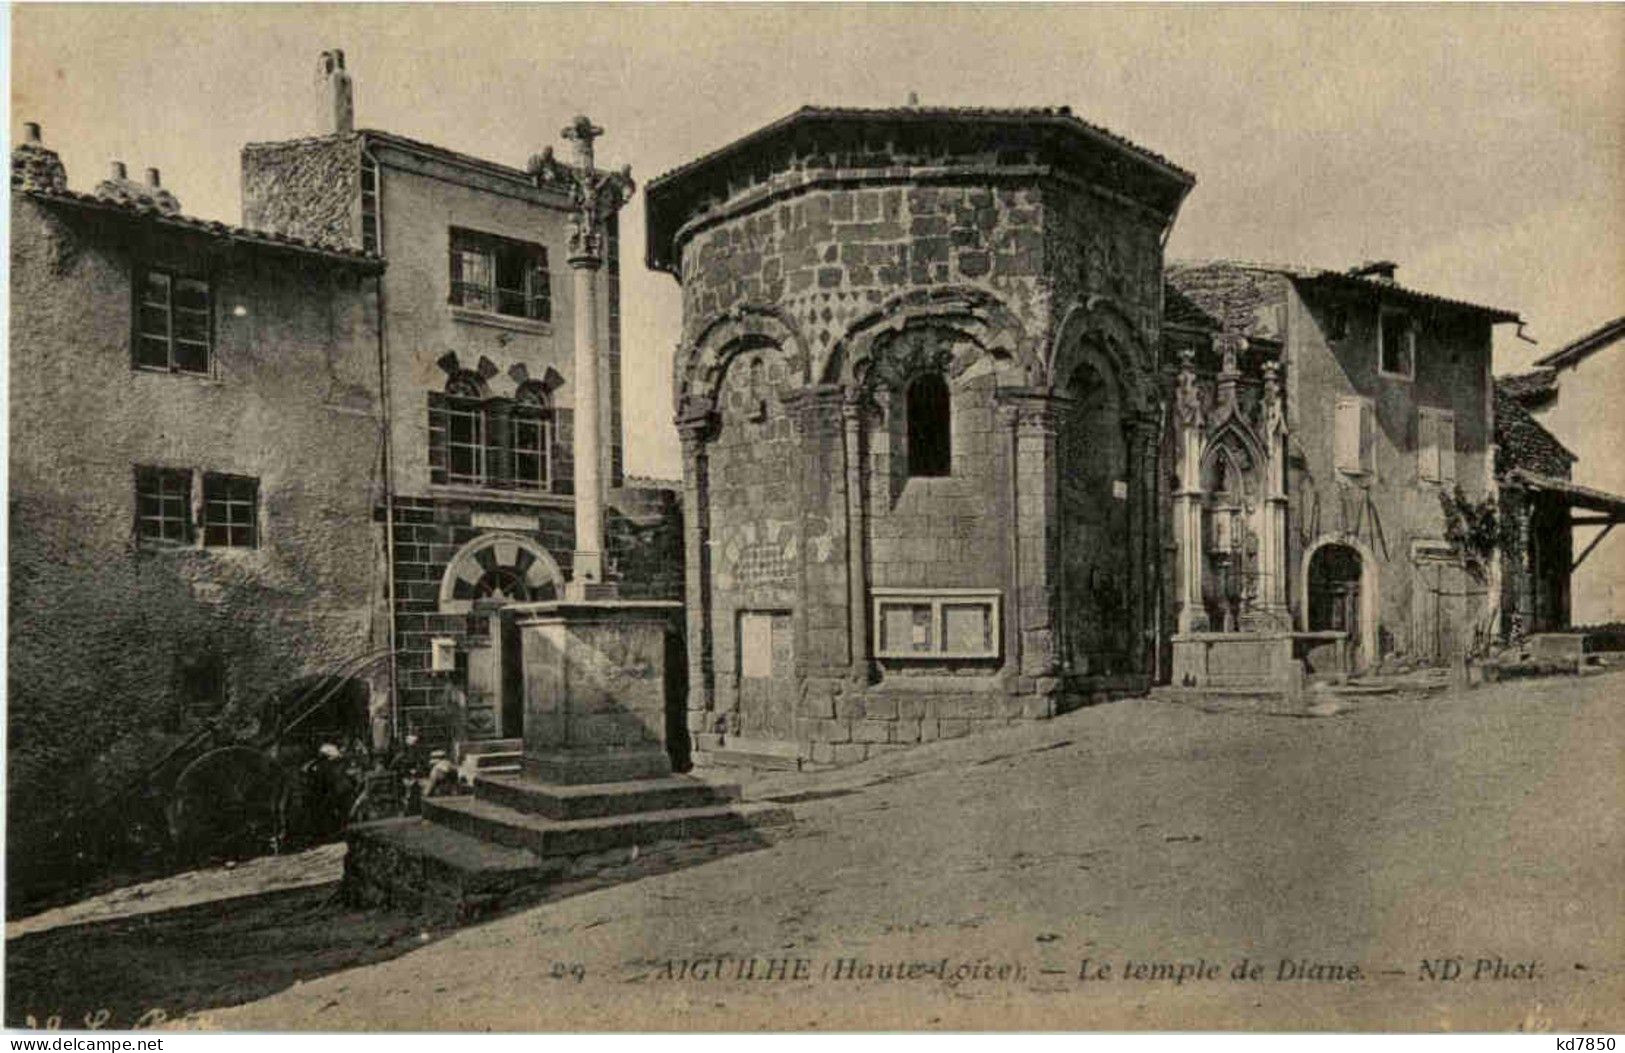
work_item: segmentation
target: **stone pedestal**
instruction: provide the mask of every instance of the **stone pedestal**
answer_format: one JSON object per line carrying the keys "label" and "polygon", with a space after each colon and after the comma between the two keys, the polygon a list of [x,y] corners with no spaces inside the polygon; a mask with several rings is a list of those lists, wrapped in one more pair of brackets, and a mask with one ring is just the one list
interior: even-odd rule
{"label": "stone pedestal", "polygon": [[551,784],[573,785],[664,777],[673,772],[666,748],[667,641],[683,605],[672,601],[568,600],[518,605],[511,608],[521,635],[525,699],[523,772],[527,778]]}

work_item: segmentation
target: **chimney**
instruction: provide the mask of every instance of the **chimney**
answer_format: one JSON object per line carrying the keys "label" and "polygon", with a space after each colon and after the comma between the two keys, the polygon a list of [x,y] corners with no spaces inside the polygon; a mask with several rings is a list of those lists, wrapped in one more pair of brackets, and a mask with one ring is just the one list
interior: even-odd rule
{"label": "chimney", "polygon": [[160,170],[154,167],[150,167],[145,170],[145,181],[147,186],[154,189],[161,188]]}
{"label": "chimney", "polygon": [[127,179],[127,169],[125,163],[119,160],[115,160],[110,163],[109,179],[114,180],[123,180]]}
{"label": "chimney", "polygon": [[1350,276],[1360,278],[1369,278],[1388,284],[1394,284],[1397,267],[1397,262],[1386,260],[1379,261],[1366,261],[1349,271]]}
{"label": "chimney", "polygon": [[60,192],[67,189],[67,176],[59,156],[43,144],[41,126],[36,122],[24,122],[24,139],[13,147],[11,158],[11,186],[15,189]]}
{"label": "chimney", "polygon": [[354,110],[352,80],[345,68],[344,52],[340,49],[332,49],[321,53],[318,75],[321,81],[321,110],[322,134],[348,134],[354,131]]}

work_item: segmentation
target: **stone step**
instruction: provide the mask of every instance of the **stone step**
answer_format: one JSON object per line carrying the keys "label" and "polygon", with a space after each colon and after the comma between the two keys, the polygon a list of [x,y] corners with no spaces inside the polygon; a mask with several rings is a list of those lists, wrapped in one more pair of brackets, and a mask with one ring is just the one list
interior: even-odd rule
{"label": "stone step", "polygon": [[519,738],[504,738],[500,739],[468,740],[458,742],[457,753],[459,760],[480,756],[493,755],[504,755],[521,756],[523,752],[523,740]]}
{"label": "stone step", "polygon": [[469,755],[464,761],[464,768],[480,774],[498,774],[521,771],[523,754],[519,752],[509,753],[489,752]]}
{"label": "stone step", "polygon": [[695,751],[691,759],[696,767],[741,768],[756,770],[797,771],[803,766],[797,742],[734,736],[721,737],[719,745]]}
{"label": "stone step", "polygon": [[484,774],[475,783],[475,796],[518,811],[558,820],[576,820],[638,813],[725,805],[740,800],[740,788],[736,785],[715,784],[684,776],[594,784],[563,785],[547,784],[519,777]]}
{"label": "stone step", "polygon": [[407,817],[354,825],[348,829],[342,895],[352,906],[385,907],[461,922],[522,902],[524,898],[566,873],[569,861],[542,857],[525,850],[478,838],[423,818]]}
{"label": "stone step", "polygon": [[575,855],[669,840],[689,840],[789,822],[793,815],[787,807],[760,804],[672,809],[589,819],[561,820],[524,812],[478,797],[427,798],[423,803],[424,817],[459,832],[531,852],[543,858]]}

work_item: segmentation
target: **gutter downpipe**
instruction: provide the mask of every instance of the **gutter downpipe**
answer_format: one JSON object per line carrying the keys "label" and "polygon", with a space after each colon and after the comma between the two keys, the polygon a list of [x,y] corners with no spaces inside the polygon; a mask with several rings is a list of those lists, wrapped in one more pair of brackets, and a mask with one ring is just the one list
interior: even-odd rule
{"label": "gutter downpipe", "polygon": [[[400,724],[400,701],[398,687],[397,615],[394,573],[395,537],[394,526],[394,468],[391,384],[387,350],[383,274],[381,269],[375,277],[378,361],[383,438],[382,443],[386,558],[384,569],[387,611],[387,640],[389,651],[390,746],[405,740]],[[363,138],[361,152],[365,163],[370,163],[374,171],[375,229],[376,252],[383,257],[383,184],[380,165]]]}

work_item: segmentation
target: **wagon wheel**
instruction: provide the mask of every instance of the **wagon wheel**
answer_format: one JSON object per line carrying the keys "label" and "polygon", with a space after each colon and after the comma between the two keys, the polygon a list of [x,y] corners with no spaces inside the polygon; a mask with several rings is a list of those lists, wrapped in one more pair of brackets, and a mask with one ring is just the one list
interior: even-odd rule
{"label": "wagon wheel", "polygon": [[188,765],[177,779],[165,811],[173,844],[185,854],[245,848],[255,850],[276,846],[282,834],[287,782],[281,768],[265,753],[243,746],[227,746],[207,752]]}

